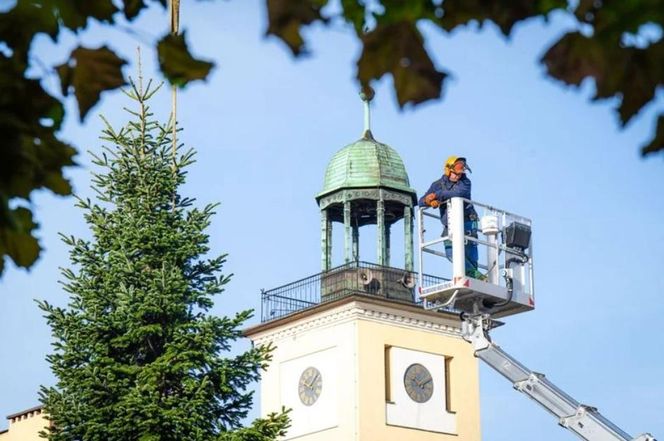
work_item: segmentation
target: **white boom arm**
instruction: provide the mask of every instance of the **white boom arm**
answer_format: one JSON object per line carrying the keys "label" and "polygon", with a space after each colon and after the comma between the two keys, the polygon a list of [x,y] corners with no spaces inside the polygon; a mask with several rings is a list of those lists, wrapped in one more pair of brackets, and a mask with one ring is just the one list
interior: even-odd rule
{"label": "white boom arm", "polygon": [[557,418],[559,424],[573,432],[583,440],[594,441],[656,441],[654,437],[647,433],[634,438],[616,426],[598,412],[596,408],[581,404],[568,395],[546,379],[544,375],[530,370],[506,353],[498,346],[492,342],[488,334],[490,323],[488,315],[464,316],[463,327],[463,338],[472,344],[475,350],[475,355],[513,383],[514,388],[525,394],[538,403]]}

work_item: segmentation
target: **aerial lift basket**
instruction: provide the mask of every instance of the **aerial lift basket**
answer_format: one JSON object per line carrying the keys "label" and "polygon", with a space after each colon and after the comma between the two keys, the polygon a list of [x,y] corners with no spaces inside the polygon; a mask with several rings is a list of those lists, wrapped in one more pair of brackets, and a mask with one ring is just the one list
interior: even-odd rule
{"label": "aerial lift basket", "polygon": [[[448,222],[447,227],[441,224],[441,218],[437,210],[424,207],[417,210],[419,262],[419,296],[426,309],[447,309],[474,314],[489,313],[493,317],[502,317],[535,309],[534,293],[532,242],[532,222],[528,219],[488,205],[461,198],[453,198],[445,202]],[[465,257],[472,243],[476,244],[479,254],[477,268],[468,268],[472,263]],[[426,265],[426,273],[441,274],[447,281],[427,285],[424,277]],[[472,204],[480,217],[476,220],[464,219],[464,204]],[[473,220],[477,225],[477,234],[466,228]]]}

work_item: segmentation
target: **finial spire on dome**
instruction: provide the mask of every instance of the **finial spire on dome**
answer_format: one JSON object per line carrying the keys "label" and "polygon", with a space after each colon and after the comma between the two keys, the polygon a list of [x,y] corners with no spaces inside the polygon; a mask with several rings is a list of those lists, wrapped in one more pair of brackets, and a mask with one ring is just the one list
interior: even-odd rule
{"label": "finial spire on dome", "polygon": [[364,132],[363,137],[369,139],[373,139],[373,137],[370,128],[370,102],[374,97],[375,93],[373,89],[369,86],[365,86],[360,93],[360,97],[364,103]]}

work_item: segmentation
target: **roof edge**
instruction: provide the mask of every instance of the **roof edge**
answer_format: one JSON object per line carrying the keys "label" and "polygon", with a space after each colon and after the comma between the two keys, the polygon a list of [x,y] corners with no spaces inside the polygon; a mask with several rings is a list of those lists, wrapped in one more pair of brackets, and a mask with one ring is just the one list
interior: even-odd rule
{"label": "roof edge", "polygon": [[408,190],[402,189],[386,186],[373,186],[359,185],[355,186],[351,185],[341,187],[323,192],[319,193],[315,196],[316,201],[319,201],[321,198],[346,189],[383,189],[403,193],[413,197],[413,201],[417,199],[416,192],[413,188],[409,187],[408,186]]}
{"label": "roof edge", "polygon": [[38,411],[42,411],[44,407],[43,405],[39,405],[13,414],[11,414],[6,417],[8,420],[17,418],[28,414],[34,412]]}
{"label": "roof edge", "polygon": [[416,313],[431,317],[443,317],[457,321],[460,323],[459,314],[447,311],[439,311],[427,310],[417,305],[396,300],[358,294],[352,294],[332,301],[321,303],[312,307],[289,314],[280,318],[250,326],[241,331],[244,337],[250,338],[254,335],[283,325],[304,318],[353,302],[358,302],[367,304],[397,307],[405,312]]}

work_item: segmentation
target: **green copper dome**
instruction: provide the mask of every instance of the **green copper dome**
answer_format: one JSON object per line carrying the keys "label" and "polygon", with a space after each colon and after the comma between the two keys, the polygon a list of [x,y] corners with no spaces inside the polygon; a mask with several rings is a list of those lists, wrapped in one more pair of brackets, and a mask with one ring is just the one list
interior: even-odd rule
{"label": "green copper dome", "polygon": [[382,187],[415,194],[414,190],[410,188],[409,179],[403,162],[398,153],[393,148],[374,139],[368,130],[363,138],[345,147],[336,153],[331,160],[326,170],[323,190],[316,196],[318,198],[340,189],[350,188]]}

